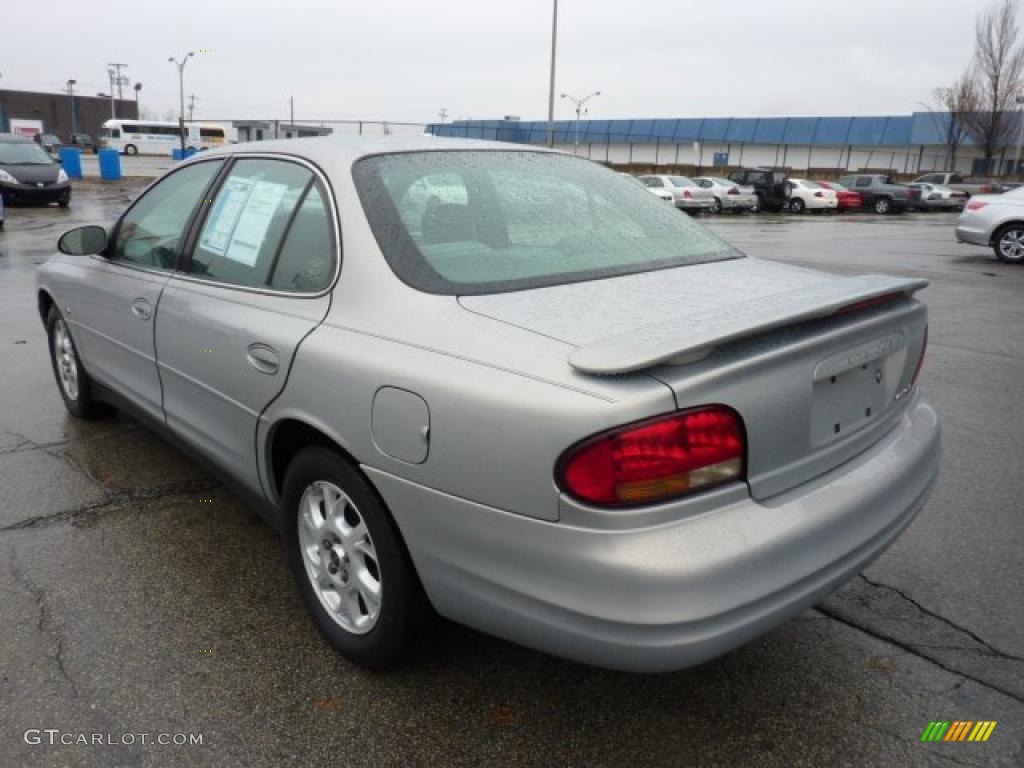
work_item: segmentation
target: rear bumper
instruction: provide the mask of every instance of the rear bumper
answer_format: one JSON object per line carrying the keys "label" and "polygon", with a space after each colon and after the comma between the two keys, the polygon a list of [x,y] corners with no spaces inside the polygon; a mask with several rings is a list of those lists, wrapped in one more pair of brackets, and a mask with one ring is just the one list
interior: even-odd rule
{"label": "rear bumper", "polygon": [[598,666],[640,672],[662,672],[691,666],[721,654],[760,635],[816,603],[868,565],[907,527],[932,491],[939,467],[939,428],[935,411],[919,401],[904,414],[898,426],[864,454],[823,476],[762,503],[742,495],[712,511],[634,530],[598,530],[536,520],[468,502],[368,468],[367,472],[387,502],[403,534],[424,586],[437,611],[453,620],[546,652]]}
{"label": "rear bumper", "polygon": [[701,199],[676,199],[676,206],[680,209],[686,211],[704,211],[711,210],[714,206],[714,199],[709,199],[705,200]]}
{"label": "rear bumper", "polygon": [[960,222],[955,229],[955,237],[958,242],[983,246],[987,246],[991,244],[991,231],[987,228],[966,225]]}

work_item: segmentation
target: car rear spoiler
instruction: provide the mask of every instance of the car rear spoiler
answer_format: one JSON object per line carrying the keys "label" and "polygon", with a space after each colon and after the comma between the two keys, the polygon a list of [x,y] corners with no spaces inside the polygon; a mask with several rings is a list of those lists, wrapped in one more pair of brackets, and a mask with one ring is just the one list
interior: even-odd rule
{"label": "car rear spoiler", "polygon": [[744,302],[678,316],[671,320],[659,322],[582,346],[570,354],[569,363],[580,372],[606,375],[623,374],[662,364],[684,364],[703,359],[715,348],[726,343],[804,321],[829,316],[843,310],[869,306],[879,300],[906,298],[927,286],[929,280],[892,277],[883,274],[827,279],[816,285],[773,294]]}

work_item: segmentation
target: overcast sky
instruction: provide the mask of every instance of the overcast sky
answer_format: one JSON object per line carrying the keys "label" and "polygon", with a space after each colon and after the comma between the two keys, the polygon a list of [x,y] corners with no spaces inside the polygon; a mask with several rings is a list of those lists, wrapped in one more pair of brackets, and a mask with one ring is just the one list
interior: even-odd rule
{"label": "overcast sky", "polygon": [[[126,62],[128,78],[143,83],[142,103],[162,115],[178,103],[177,71],[166,58],[196,50],[185,71],[185,91],[197,94],[196,118],[288,118],[288,96],[295,97],[296,119],[367,118],[423,122],[436,120],[442,106],[452,118],[486,118],[512,114],[538,119],[546,114],[552,0],[419,0],[192,0],[107,2],[0,0],[0,88],[57,91],[71,77],[83,94],[108,90],[107,62]],[[593,118],[638,117],[904,114],[921,108],[935,87],[953,81],[971,56],[974,18],[991,0],[653,0],[626,2],[560,0],[557,90],[577,94],[601,90],[590,111]],[[556,105],[557,117],[571,117],[571,105],[565,99]]]}

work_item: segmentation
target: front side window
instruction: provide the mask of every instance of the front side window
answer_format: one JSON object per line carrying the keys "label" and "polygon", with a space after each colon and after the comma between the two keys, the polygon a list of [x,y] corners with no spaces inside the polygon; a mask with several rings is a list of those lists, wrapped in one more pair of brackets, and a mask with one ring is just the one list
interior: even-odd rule
{"label": "front side window", "polygon": [[207,189],[222,165],[222,160],[198,163],[181,169],[171,174],[152,188],[125,214],[118,227],[111,254],[112,259],[142,266],[171,270],[176,266],[187,226],[194,212],[202,202]]}
{"label": "front side window", "polygon": [[304,166],[286,161],[258,159],[242,159],[235,164],[217,192],[201,231],[188,270],[193,276],[242,286],[261,287],[269,284],[276,256],[295,212],[313,183],[313,173]]}
{"label": "front side window", "polygon": [[[354,176],[362,205],[385,258],[400,279],[419,290],[452,295],[490,293],[574,282],[739,257],[740,253],[692,219],[666,207],[631,181],[586,160],[542,152],[481,150],[414,152],[367,157],[355,164]],[[419,182],[443,177],[446,193],[422,204]]]}
{"label": "front side window", "polygon": [[660,178],[654,177],[644,177],[640,179],[647,187],[652,188],[664,188],[664,183]]}

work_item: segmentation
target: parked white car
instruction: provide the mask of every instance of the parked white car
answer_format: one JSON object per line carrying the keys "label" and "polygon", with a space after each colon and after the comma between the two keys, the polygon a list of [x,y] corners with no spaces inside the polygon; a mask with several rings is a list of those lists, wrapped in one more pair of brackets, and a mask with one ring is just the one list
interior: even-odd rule
{"label": "parked white car", "polygon": [[1008,264],[1024,264],[1024,186],[1003,194],[987,195],[975,195],[970,198],[958,220],[955,232],[956,238],[959,242],[992,247],[997,258]]}
{"label": "parked white car", "polygon": [[741,186],[725,177],[697,177],[693,179],[701,188],[710,189],[715,198],[714,212],[718,213],[727,210],[743,212],[757,210],[759,203],[758,199],[752,186]]}
{"label": "parked white car", "polygon": [[715,204],[715,198],[711,191],[703,188],[690,178],[676,175],[644,175],[636,177],[650,189],[663,189],[671,192],[676,207],[688,212],[707,211],[713,211]]}
{"label": "parked white car", "polygon": [[818,211],[823,210],[836,210],[838,205],[838,196],[835,191],[824,187],[815,182],[808,180],[790,178],[787,183],[787,188],[789,200],[788,209],[794,213],[801,213],[806,210]]}
{"label": "parked white car", "polygon": [[621,176],[631,179],[639,183],[655,196],[662,200],[670,203],[674,203],[674,197],[671,191],[664,187],[650,186],[632,174],[625,172],[619,172]]}

